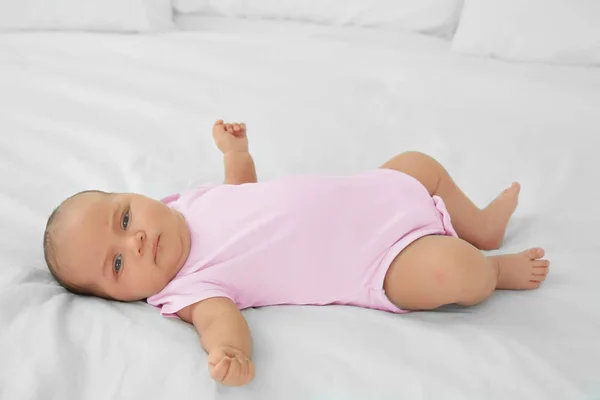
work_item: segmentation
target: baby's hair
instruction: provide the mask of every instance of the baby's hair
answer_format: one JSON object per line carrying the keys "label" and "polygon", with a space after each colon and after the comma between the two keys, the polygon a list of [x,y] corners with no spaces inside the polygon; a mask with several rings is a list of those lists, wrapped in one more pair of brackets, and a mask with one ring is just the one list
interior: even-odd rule
{"label": "baby's hair", "polygon": [[60,265],[59,259],[57,253],[56,232],[59,226],[61,215],[66,204],[78,196],[89,193],[94,193],[108,195],[109,193],[97,190],[87,190],[76,193],[65,200],[51,213],[48,219],[44,234],[43,243],[44,257],[50,272],[59,284],[69,291],[76,294],[90,296],[101,296],[90,286],[83,286],[75,284],[66,279],[64,275],[64,265]]}

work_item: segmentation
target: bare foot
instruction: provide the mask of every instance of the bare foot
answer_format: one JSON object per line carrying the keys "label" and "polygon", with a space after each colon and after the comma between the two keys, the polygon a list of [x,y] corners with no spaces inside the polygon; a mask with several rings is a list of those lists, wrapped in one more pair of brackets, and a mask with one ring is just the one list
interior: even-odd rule
{"label": "bare foot", "polygon": [[545,279],[549,271],[549,261],[541,258],[544,256],[544,250],[540,248],[533,248],[519,253],[488,257],[498,265],[498,279],[496,289],[511,289],[515,290],[532,289],[538,288]]}
{"label": "bare foot", "polygon": [[491,250],[498,249],[502,245],[506,229],[510,218],[513,214],[518,204],[518,197],[520,190],[520,184],[516,182],[505,190],[482,211],[485,227],[481,233],[481,237],[476,244],[479,249],[484,250]]}

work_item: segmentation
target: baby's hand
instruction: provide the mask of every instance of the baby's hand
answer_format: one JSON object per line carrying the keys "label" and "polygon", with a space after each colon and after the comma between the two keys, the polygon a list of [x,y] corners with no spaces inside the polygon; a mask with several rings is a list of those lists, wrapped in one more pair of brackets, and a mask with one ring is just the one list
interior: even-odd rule
{"label": "baby's hand", "polygon": [[225,124],[221,119],[215,122],[213,129],[213,137],[218,148],[225,154],[229,152],[248,152],[248,141],[246,133],[246,126],[242,123],[240,124],[236,123],[232,124],[228,123]]}
{"label": "baby's hand", "polygon": [[209,371],[212,378],[217,381],[225,385],[232,386],[241,386],[250,382],[254,376],[254,363],[242,352],[232,347],[220,346],[212,349],[208,356]]}

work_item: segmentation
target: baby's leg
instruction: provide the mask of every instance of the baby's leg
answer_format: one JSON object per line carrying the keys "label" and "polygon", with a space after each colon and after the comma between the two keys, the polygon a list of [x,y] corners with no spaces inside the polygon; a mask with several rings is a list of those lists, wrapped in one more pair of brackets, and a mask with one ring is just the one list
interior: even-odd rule
{"label": "baby's leg", "polygon": [[452,220],[452,224],[460,238],[465,240],[482,250],[489,250],[496,249],[501,246],[509,219],[516,209],[520,187],[516,182],[503,192],[485,208],[481,210],[461,191],[441,164],[432,158],[424,154],[416,152],[406,152],[398,155],[383,165],[381,168],[394,169],[410,175],[422,183],[431,195],[437,195],[443,199]]}
{"label": "baby's leg", "polygon": [[408,310],[427,310],[434,309],[443,305],[456,303],[467,306],[478,304],[490,296],[495,289],[533,289],[539,287],[548,272],[549,261],[540,259],[544,254],[542,249],[536,248],[519,253],[506,255],[486,257],[476,248],[462,239],[445,236],[426,236],[412,243],[398,255],[389,268],[384,281],[384,289],[390,301],[400,308]]}

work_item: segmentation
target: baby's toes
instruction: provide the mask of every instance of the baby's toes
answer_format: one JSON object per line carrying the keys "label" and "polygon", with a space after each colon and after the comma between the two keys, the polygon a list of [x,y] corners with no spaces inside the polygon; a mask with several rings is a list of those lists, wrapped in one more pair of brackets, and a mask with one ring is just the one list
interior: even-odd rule
{"label": "baby's toes", "polygon": [[549,270],[549,262],[546,260],[537,260],[533,261],[532,275],[532,279],[539,282],[543,282],[545,280]]}
{"label": "baby's toes", "polygon": [[505,195],[506,194],[513,195],[518,195],[520,191],[521,187],[519,183],[517,182],[513,182],[511,186],[508,188],[504,190]]}
{"label": "baby's toes", "polygon": [[546,279],[547,274],[545,273],[540,273],[534,272],[532,275],[532,276],[531,280],[536,281],[541,283],[542,282]]}
{"label": "baby's toes", "polygon": [[533,280],[533,279],[529,281],[527,287],[530,289],[536,289],[540,287],[542,283],[541,281]]}
{"label": "baby's toes", "polygon": [[530,249],[525,251],[526,254],[530,260],[537,260],[543,257],[545,253],[543,249],[541,248],[532,248]]}

